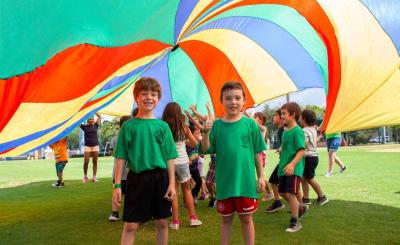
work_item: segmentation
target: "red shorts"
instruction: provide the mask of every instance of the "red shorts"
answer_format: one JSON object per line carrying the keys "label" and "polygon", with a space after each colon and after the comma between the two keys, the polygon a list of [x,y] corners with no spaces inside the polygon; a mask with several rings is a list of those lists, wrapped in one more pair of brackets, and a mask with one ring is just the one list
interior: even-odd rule
{"label": "red shorts", "polygon": [[218,200],[216,204],[217,210],[222,216],[228,216],[232,215],[235,211],[239,214],[249,214],[253,213],[257,211],[258,205],[258,200],[253,198],[241,197],[233,197],[235,198],[230,198],[222,200]]}

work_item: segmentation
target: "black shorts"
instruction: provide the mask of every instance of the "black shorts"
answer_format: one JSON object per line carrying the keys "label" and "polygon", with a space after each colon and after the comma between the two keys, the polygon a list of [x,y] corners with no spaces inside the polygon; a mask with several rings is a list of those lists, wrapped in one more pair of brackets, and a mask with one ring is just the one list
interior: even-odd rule
{"label": "black shorts", "polygon": [[280,176],[279,179],[279,193],[289,193],[296,194],[299,192],[299,188],[301,180],[301,177],[293,175],[291,176]]}
{"label": "black shorts", "polygon": [[269,183],[278,185],[279,184],[278,169],[279,164],[278,164],[272,173],[269,179]]}
{"label": "black shorts", "polygon": [[[121,180],[121,189],[122,195],[124,195],[126,190],[127,180]],[[114,185],[115,181],[113,178],[113,183]]]}
{"label": "black shorts", "polygon": [[164,198],[168,188],[169,181],[167,171],[166,169],[161,169],[157,168],[157,169],[145,171],[138,174],[131,171],[130,170],[128,175],[125,195],[123,219],[126,222],[143,223],[153,219],[164,219],[171,216],[171,202]]}
{"label": "black shorts", "polygon": [[309,180],[313,179],[315,175],[315,170],[318,164],[319,159],[318,156],[312,156],[308,157],[305,157],[305,165],[303,175],[303,177]]}

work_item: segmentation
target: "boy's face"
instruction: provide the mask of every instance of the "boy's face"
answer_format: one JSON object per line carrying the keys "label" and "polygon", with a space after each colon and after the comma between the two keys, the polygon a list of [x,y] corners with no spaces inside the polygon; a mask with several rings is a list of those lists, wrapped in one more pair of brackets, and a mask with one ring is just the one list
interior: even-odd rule
{"label": "boy's face", "polygon": [[281,123],[281,116],[279,114],[275,114],[273,117],[273,123],[276,127],[277,126]]}
{"label": "boy's face", "polygon": [[148,90],[143,90],[141,91],[140,91],[137,98],[136,98],[139,110],[139,111],[143,111],[148,112],[153,111],[156,106],[158,103],[159,99],[158,94],[156,91]]}
{"label": "boy's face", "polygon": [[230,89],[232,90],[227,90],[223,92],[222,101],[225,111],[229,116],[235,116],[241,113],[241,110],[246,100],[243,96],[243,94],[242,90],[238,89]]}
{"label": "boy's face", "polygon": [[281,109],[281,117],[283,125],[287,127],[290,124],[294,121],[295,121],[295,114],[291,115],[289,113],[286,109]]}

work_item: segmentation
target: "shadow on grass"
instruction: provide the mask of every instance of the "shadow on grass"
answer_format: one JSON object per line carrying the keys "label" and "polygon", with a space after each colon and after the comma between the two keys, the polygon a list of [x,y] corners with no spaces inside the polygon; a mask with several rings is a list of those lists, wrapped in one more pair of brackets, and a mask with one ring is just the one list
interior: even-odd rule
{"label": "shadow on grass", "polygon": [[400,194],[400,191],[396,191],[398,192],[395,192],[395,194]]}
{"label": "shadow on grass", "polygon": [[[82,184],[79,180],[66,182],[66,188],[56,189],[51,187],[52,181],[38,182],[12,188],[0,189],[0,230],[1,244],[118,244],[123,226],[123,222],[109,223],[108,216],[110,211],[112,186],[110,177],[95,183]],[[259,209],[254,215],[254,222],[256,230],[256,244],[286,244],[290,243],[315,244],[329,243],[348,244],[358,243],[367,244],[390,244],[398,242],[398,231],[400,227],[400,209],[383,205],[353,201],[332,200],[323,207],[311,206],[309,213],[302,219],[303,229],[295,234],[288,234],[284,232],[290,217],[286,212],[288,208],[274,214],[268,214],[263,210],[271,203],[260,203]],[[187,220],[187,209],[180,208],[180,215],[182,224],[180,230],[169,232],[170,244],[219,244],[219,217],[214,208],[207,208],[208,200],[199,202],[196,212],[205,225],[198,228],[189,228]],[[155,244],[154,222],[150,222],[139,229],[137,240],[137,244]],[[233,228],[232,244],[242,244],[240,225],[236,216]]]}

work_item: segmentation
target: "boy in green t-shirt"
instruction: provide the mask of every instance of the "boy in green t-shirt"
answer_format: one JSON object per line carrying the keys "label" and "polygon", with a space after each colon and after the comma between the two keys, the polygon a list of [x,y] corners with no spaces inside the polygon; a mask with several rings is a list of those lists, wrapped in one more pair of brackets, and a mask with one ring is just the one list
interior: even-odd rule
{"label": "boy in green t-shirt", "polygon": [[168,240],[168,224],[166,218],[171,216],[171,201],[176,197],[175,186],[175,179],[174,160],[178,155],[172,135],[168,125],[164,122],[154,117],[154,110],[161,96],[161,88],[159,82],[152,78],[141,78],[136,82],[134,90],[134,98],[138,105],[138,114],[132,119],[124,123],[120,130],[114,155],[117,159],[115,171],[115,188],[113,192],[113,203],[118,207],[121,201],[121,171],[125,161],[128,161],[129,175],[128,173],[125,195],[123,220],[125,221],[124,228],[121,239],[121,244],[133,244],[139,224],[154,219],[156,224],[156,234],[157,244],[167,244]]}
{"label": "boy in green t-shirt", "polygon": [[301,198],[299,194],[299,188],[304,169],[304,156],[305,142],[303,130],[298,126],[296,121],[298,120],[301,113],[301,108],[296,102],[288,102],[281,107],[281,118],[286,130],[283,132],[280,159],[278,168],[279,184],[279,191],[284,198],[288,201],[291,211],[291,218],[289,226],[286,230],[288,232],[296,232],[302,228],[299,218],[307,211],[307,206],[300,205]]}
{"label": "boy in green t-shirt", "polygon": [[252,217],[252,213],[256,211],[258,206],[258,200],[256,177],[255,173],[257,170],[258,184],[258,191],[261,192],[265,186],[265,180],[261,162],[261,157],[260,153],[266,149],[266,145],[258,127],[254,120],[241,115],[241,111],[246,99],[244,90],[241,84],[237,82],[228,82],[221,88],[220,100],[224,108],[224,116],[220,119],[213,122],[212,118],[208,118],[204,127],[200,150],[204,153],[216,153],[217,157],[216,169],[215,169],[217,209],[222,218],[221,229],[221,244],[229,244],[233,219],[233,215],[235,211],[239,214],[245,244],[254,244],[255,236],[255,232]]}

